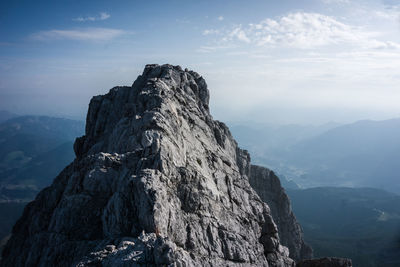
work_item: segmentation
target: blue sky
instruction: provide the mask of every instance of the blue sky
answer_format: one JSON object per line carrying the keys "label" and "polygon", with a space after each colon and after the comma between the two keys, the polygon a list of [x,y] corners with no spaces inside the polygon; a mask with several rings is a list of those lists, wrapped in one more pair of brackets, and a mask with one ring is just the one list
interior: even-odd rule
{"label": "blue sky", "polygon": [[400,34],[400,2],[387,0],[291,0],[269,1],[163,1],[0,1],[0,108],[22,114],[42,114],[84,118],[91,96],[105,93],[115,85],[131,85],[147,63],[170,63],[193,69],[205,77],[210,89],[212,114],[218,119],[233,122],[250,121],[269,123],[322,123],[330,121],[348,122],[361,119],[386,119],[400,116]]}

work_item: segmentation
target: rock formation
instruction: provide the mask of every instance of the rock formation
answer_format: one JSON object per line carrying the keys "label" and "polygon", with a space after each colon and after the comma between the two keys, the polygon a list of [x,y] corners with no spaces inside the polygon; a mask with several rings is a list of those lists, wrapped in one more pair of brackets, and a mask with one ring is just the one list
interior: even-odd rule
{"label": "rock formation", "polygon": [[93,97],[89,106],[85,135],[77,139],[74,146],[76,159],[58,175],[51,186],[40,192],[34,201],[27,205],[21,218],[14,227],[12,235],[3,252],[2,266],[134,266],[138,265],[209,266],[295,266],[287,247],[281,245],[277,228],[269,208],[251,187],[248,180],[251,172],[250,158],[247,152],[240,149],[223,123],[213,120],[209,112],[209,93],[204,79],[197,73],[169,65],[148,65],[131,87],[115,87],[106,95]]}
{"label": "rock formation", "polygon": [[311,259],[312,255],[312,251],[311,247],[304,243],[302,236],[303,235],[301,227],[297,221],[291,207],[290,201],[287,195],[281,185],[279,178],[270,170],[261,166],[251,165],[251,169],[249,177],[250,184],[255,190],[263,201],[267,203],[270,208],[273,219],[278,226],[278,230],[281,244],[288,247],[290,252],[290,257],[297,261],[304,259]]}

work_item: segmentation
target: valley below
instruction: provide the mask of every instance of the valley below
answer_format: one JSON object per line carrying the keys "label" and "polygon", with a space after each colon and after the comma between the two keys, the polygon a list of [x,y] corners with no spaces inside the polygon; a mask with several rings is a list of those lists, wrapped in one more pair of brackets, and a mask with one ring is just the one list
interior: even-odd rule
{"label": "valley below", "polygon": [[294,212],[303,229],[305,241],[311,245],[316,257],[335,255],[352,259],[354,266],[381,266],[390,267],[399,266],[400,244],[400,184],[399,167],[400,145],[398,137],[400,133],[400,118],[383,121],[361,121],[345,125],[330,123],[318,126],[290,125],[285,126],[233,124],[231,128],[234,135],[242,146],[250,151],[254,163],[268,167],[275,171],[280,178],[282,184],[290,198]]}
{"label": "valley below", "polygon": [[305,241],[312,246],[315,257],[324,257],[330,255],[335,255],[352,259],[354,266],[372,267],[377,266],[394,267],[400,265],[400,213],[400,196],[392,193],[377,189],[369,188],[320,187],[301,190],[286,189],[291,201],[296,216],[303,228]]}

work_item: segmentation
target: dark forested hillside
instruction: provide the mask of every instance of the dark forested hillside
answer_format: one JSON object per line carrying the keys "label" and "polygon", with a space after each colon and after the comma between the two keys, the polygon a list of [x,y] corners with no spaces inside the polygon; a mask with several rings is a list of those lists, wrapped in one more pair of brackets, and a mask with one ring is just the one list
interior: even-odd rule
{"label": "dark forested hillside", "polygon": [[0,201],[26,201],[32,199],[41,188],[50,184],[59,171],[74,159],[73,146],[73,140],[84,133],[84,123],[79,121],[41,116],[24,116],[10,119],[0,124]]}
{"label": "dark forested hillside", "polygon": [[325,187],[300,190],[287,190],[296,216],[303,228],[305,235],[305,240],[313,247],[315,257],[322,257],[332,255],[351,258],[355,266],[371,267],[380,266],[391,267],[400,266],[400,196],[381,190],[369,188],[344,188]]}

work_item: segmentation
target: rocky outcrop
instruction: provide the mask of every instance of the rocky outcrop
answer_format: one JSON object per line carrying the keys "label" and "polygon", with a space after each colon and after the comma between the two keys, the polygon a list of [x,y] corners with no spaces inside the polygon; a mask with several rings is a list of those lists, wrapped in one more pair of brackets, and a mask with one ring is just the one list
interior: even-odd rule
{"label": "rocky outcrop", "polygon": [[209,93],[204,79],[197,73],[169,65],[148,65],[131,87],[115,87],[106,95],[93,97],[89,106],[85,136],[77,139],[74,146],[77,158],[60,173],[51,186],[45,189],[25,208],[23,216],[14,227],[12,235],[3,252],[2,266],[133,266],[140,265],[209,266],[294,266],[294,262],[289,256],[289,250],[279,242],[278,229],[272,217],[270,209],[260,198],[249,184],[251,167],[249,154],[239,148],[224,124],[213,120],[209,112]]}
{"label": "rocky outcrop", "polygon": [[290,253],[290,257],[298,261],[302,259],[310,259],[312,256],[312,248],[306,244],[303,239],[303,233],[301,227],[297,221],[291,207],[290,201],[287,195],[281,185],[279,178],[270,170],[261,166],[251,165],[249,179],[251,185],[255,190],[263,201],[267,203],[271,210],[272,218],[273,216],[275,222],[278,226],[278,230],[281,243],[289,248]]}
{"label": "rocky outcrop", "polygon": [[352,267],[352,262],[350,259],[340,258],[332,258],[328,257],[326,258],[314,259],[310,260],[306,260],[302,261],[297,264],[297,267]]}

